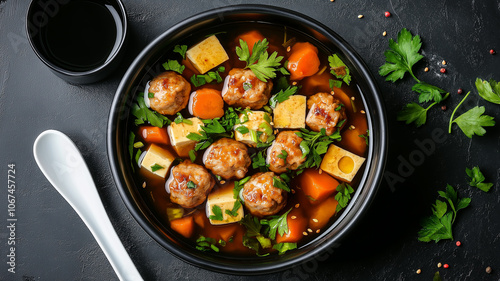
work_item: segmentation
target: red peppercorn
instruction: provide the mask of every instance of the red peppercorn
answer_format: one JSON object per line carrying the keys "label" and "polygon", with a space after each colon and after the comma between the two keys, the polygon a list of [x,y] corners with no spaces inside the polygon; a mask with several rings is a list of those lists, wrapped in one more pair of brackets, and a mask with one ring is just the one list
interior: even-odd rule
{"label": "red peppercorn", "polygon": [[461,242],[460,241],[456,241],[456,245],[457,247],[461,246]]}
{"label": "red peppercorn", "polygon": [[446,69],[445,68],[441,68],[440,71],[440,72],[444,74],[445,72],[446,74]]}
{"label": "red peppercorn", "polygon": [[391,16],[391,13],[388,11],[386,11],[384,15],[385,15],[386,19],[387,18]]}
{"label": "red peppercorn", "polygon": [[448,264],[444,264],[443,266],[445,269],[450,267],[449,266]]}
{"label": "red peppercorn", "polygon": [[494,55],[496,53],[494,49],[490,49],[489,53],[492,55]]}
{"label": "red peppercorn", "polygon": [[[447,108],[446,105],[442,105],[444,106],[441,106],[441,110],[444,111],[446,111]],[[457,243],[458,243],[458,242],[457,241]]]}
{"label": "red peppercorn", "polygon": [[457,91],[457,95],[458,93],[459,95],[463,93],[463,89],[461,88],[460,87]]}

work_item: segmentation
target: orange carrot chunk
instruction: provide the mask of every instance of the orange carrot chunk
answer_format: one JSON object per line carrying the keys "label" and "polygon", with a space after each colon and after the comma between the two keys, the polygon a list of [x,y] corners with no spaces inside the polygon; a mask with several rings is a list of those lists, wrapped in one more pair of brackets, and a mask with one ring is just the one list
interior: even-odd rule
{"label": "orange carrot chunk", "polygon": [[320,61],[318,55],[318,49],[310,43],[306,42],[300,42],[293,45],[292,49],[292,53],[288,59],[288,63],[287,67],[291,74],[290,79],[293,80],[300,80],[305,77],[313,75],[319,71]]}
{"label": "orange carrot chunk", "polygon": [[173,230],[177,232],[183,236],[187,238],[191,237],[194,231],[194,221],[192,216],[189,216],[178,219],[177,219],[170,221],[170,225]]}
{"label": "orange carrot chunk", "polygon": [[199,89],[194,92],[192,98],[192,111],[193,115],[202,119],[211,119],[221,117],[224,115],[224,102],[221,95],[221,92],[217,90],[208,88],[202,88],[204,89]]}
{"label": "orange carrot chunk", "polygon": [[313,169],[307,169],[299,175],[299,183],[304,195],[308,197],[312,201],[311,203],[315,204],[319,203],[335,192],[339,182],[328,174],[324,172],[320,174],[319,170]]}
{"label": "orange carrot chunk", "polygon": [[252,54],[253,47],[256,42],[264,40],[264,37],[259,31],[253,30],[239,36],[237,44],[239,45],[239,39],[241,39],[246,42],[249,48],[250,54]]}
{"label": "orange carrot chunk", "polygon": [[332,195],[318,205],[311,211],[309,223],[309,227],[314,231],[323,227],[328,224],[331,217],[335,214],[338,203]]}
{"label": "orange carrot chunk", "polygon": [[145,142],[149,143],[166,144],[166,145],[170,144],[169,138],[167,133],[166,128],[161,128],[153,126],[142,126],[140,127],[139,128],[139,132]]}
{"label": "orange carrot chunk", "polygon": [[277,233],[276,238],[276,243],[295,243],[301,240],[304,235],[305,230],[306,232],[307,219],[299,209],[293,209],[287,216],[288,232],[283,234],[283,236]]}

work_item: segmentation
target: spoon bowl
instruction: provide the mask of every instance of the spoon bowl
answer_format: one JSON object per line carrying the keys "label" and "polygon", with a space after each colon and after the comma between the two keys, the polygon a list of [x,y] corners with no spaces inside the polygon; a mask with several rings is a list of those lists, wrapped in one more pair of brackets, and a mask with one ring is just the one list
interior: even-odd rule
{"label": "spoon bowl", "polygon": [[48,130],[41,133],[35,141],[33,149],[34,157],[39,167],[48,180],[54,187],[74,209],[87,226],[99,244],[112,266],[120,280],[143,280],[137,270],[116,233],[106,213],[101,200],[99,196],[94,182],[82,156],[75,144],[64,134],[58,131],[52,130]]}

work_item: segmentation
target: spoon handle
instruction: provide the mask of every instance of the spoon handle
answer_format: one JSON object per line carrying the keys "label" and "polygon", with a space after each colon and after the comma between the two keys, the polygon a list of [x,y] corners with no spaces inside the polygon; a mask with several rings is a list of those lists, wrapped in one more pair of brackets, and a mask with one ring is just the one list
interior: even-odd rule
{"label": "spoon handle", "polygon": [[115,231],[104,208],[91,175],[83,158],[75,144],[64,134],[58,131],[52,130],[48,130],[39,135],[34,144],[34,154],[36,162],[49,181],[70,204],[87,226],[102,249],[120,280],[132,281],[143,280],[129,256]]}

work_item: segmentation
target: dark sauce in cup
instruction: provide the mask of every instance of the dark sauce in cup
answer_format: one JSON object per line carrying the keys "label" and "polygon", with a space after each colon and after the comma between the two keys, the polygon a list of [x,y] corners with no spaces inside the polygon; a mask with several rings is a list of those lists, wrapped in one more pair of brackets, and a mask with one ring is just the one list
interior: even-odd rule
{"label": "dark sauce in cup", "polygon": [[41,44],[45,54],[49,59],[53,63],[62,68],[72,71],[79,71],[81,72],[91,70],[105,64],[114,54],[118,48],[123,35],[122,23],[118,11],[111,5],[103,1],[76,0],[60,6],[58,11],[49,20],[45,25],[41,26],[40,32]]}

